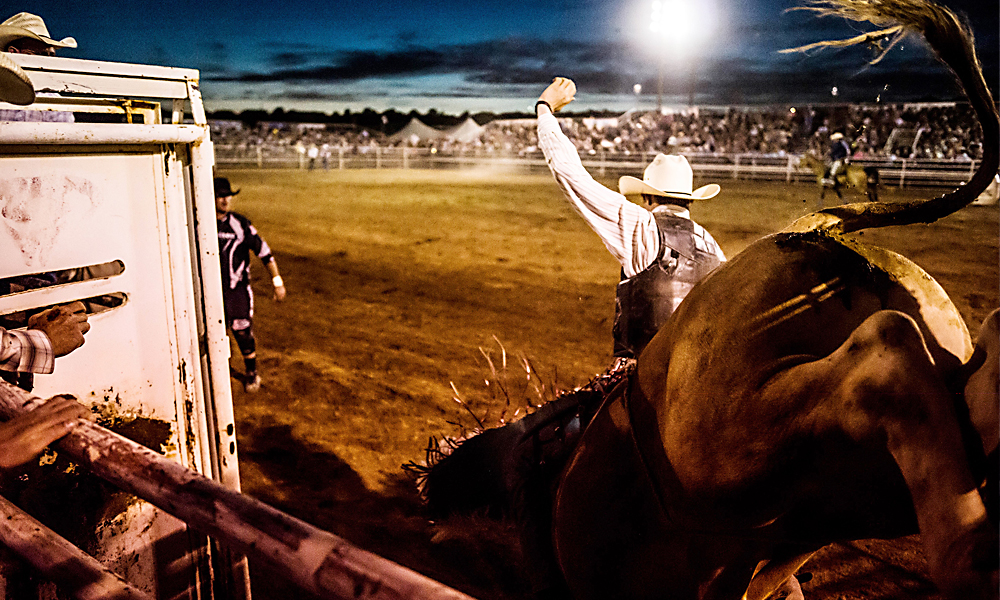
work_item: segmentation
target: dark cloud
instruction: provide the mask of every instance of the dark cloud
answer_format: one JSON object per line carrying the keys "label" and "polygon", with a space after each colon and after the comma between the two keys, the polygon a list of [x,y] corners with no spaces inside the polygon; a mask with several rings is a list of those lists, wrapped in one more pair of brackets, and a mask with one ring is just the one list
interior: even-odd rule
{"label": "dark cloud", "polygon": [[272,99],[283,99],[309,101],[349,102],[364,100],[356,94],[350,93],[328,93],[312,90],[305,90],[299,91],[294,90],[272,95]]}
{"label": "dark cloud", "polygon": [[[450,90],[447,92],[437,92],[423,91],[412,94],[413,98],[438,99],[452,99],[456,98],[463,99],[473,99],[482,98],[484,94],[482,88],[475,89],[465,88],[464,89]],[[525,95],[523,91],[512,89],[514,88],[496,88],[491,90],[490,96],[494,98],[521,98]]]}
{"label": "dark cloud", "polygon": [[219,76],[224,76],[233,72],[230,56],[227,46],[223,43],[219,41],[210,41],[203,43],[202,48],[201,55],[205,57],[199,68],[206,77]]}
{"label": "dark cloud", "polygon": [[[817,18],[807,11],[792,11],[785,14],[780,27],[758,25],[747,27],[743,35],[757,39],[760,47],[770,51],[759,54],[755,63],[716,63],[712,76],[718,81],[732,74],[732,80],[757,91],[756,97],[765,97],[768,90],[773,90],[772,97],[795,99],[815,96],[814,89],[828,92],[835,84],[841,91],[838,101],[872,101],[873,93],[885,101],[952,100],[964,98],[961,89],[946,66],[940,62],[921,35],[909,34],[889,50],[879,64],[871,64],[882,52],[888,43],[860,45],[843,48],[813,49],[804,53],[778,54],[778,50],[800,46],[819,41],[847,39],[873,29],[835,17]],[[989,86],[995,93],[1000,83],[1000,54],[995,27],[983,27],[981,22],[973,21],[981,33],[977,40],[977,51]],[[854,97],[844,96],[845,90],[858,90]],[[993,1],[994,21],[996,22],[996,3]],[[729,72],[719,68],[727,65]]]}
{"label": "dark cloud", "polygon": [[[450,74],[459,76],[465,84],[443,92],[415,93],[424,97],[457,97],[512,96],[524,92],[524,86],[544,86],[555,74],[573,77],[581,91],[591,94],[630,94],[634,83],[641,83],[647,93],[658,88],[657,66],[627,43],[604,41],[585,42],[511,37],[474,43],[416,46],[399,41],[399,47],[385,50],[324,51],[309,47],[276,49],[269,60],[272,69],[233,74],[205,70],[207,81],[253,84],[268,83],[320,87],[373,79]],[[778,98],[791,102],[848,101],[857,102],[961,99],[961,93],[950,73],[927,51],[913,51],[914,45],[924,47],[923,41],[915,37],[894,48],[880,65],[868,65],[880,53],[877,47],[814,50],[807,53],[779,54],[777,50],[822,40],[841,39],[858,34],[858,26],[845,26],[842,31],[804,13],[793,15],[799,28],[791,35],[785,22],[772,27],[748,25],[739,35],[758,38],[754,51],[721,58],[708,56],[698,63],[694,79],[699,103],[762,103]],[[667,69],[663,82],[665,94],[687,97],[693,80],[690,71]],[[299,99],[344,100],[345,96],[317,91],[291,91],[285,97]],[[841,93],[835,98],[829,93],[835,85]],[[991,73],[991,85],[996,89],[996,73]]]}
{"label": "dark cloud", "polygon": [[249,72],[227,77],[211,78],[215,81],[251,82],[255,83],[270,82],[303,83],[301,82],[337,83],[377,77],[432,73],[448,67],[449,63],[441,53],[428,49],[418,51],[396,52],[347,51],[336,53],[331,60],[332,64],[320,65],[307,65],[311,62],[310,57],[283,52],[273,56],[270,62],[280,66],[267,72]]}
{"label": "dark cloud", "polygon": [[164,65],[177,64],[171,52],[164,45],[155,44],[148,48],[145,59],[149,64]]}
{"label": "dark cloud", "polygon": [[[731,63],[713,70],[707,77],[699,78],[696,89],[700,98],[707,97],[720,104],[770,104],[781,98],[783,104],[793,104],[835,102],[872,103],[881,102],[892,103],[916,101],[953,100],[961,98],[961,90],[951,74],[943,69],[931,72],[884,69],[875,69],[851,72],[841,71],[839,75],[824,67],[805,68],[789,72],[756,69],[751,66]],[[838,88],[838,96],[831,95],[833,87]],[[671,88],[669,92],[678,93],[683,90]]]}
{"label": "dark cloud", "polygon": [[608,58],[622,54],[624,49],[611,43],[597,44],[512,38],[469,44],[460,44],[425,47],[408,46],[384,51],[363,50],[331,52],[324,56],[311,52],[280,51],[271,57],[272,70],[208,77],[211,81],[306,83],[341,83],[381,77],[416,76],[449,73],[462,73],[471,81],[481,83],[538,83],[548,81],[554,72],[591,71],[603,62],[602,70],[614,68],[614,64],[608,64]]}
{"label": "dark cloud", "polygon": [[271,56],[271,63],[281,69],[297,68],[305,66],[309,60],[307,56],[299,52],[287,51],[279,52]]}

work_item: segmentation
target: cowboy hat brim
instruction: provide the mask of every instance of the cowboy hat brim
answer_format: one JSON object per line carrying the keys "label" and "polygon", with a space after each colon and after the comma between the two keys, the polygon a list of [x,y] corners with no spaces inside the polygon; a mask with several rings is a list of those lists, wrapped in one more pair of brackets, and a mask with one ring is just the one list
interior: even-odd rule
{"label": "cowboy hat brim", "polygon": [[21,27],[0,25],[0,48],[6,48],[11,41],[21,38],[31,38],[50,46],[61,48],[77,48],[77,43],[74,37],[68,37],[58,40],[37,34]]}
{"label": "cowboy hat brim", "polygon": [[4,53],[0,53],[0,100],[19,105],[28,105],[35,101],[35,90],[27,74]]}
{"label": "cowboy hat brim", "polygon": [[709,184],[701,187],[688,194],[676,192],[670,192],[658,189],[637,178],[630,176],[622,176],[619,181],[619,190],[622,195],[644,194],[648,194],[688,200],[704,200],[709,199],[715,196],[721,191],[721,187],[717,184]]}

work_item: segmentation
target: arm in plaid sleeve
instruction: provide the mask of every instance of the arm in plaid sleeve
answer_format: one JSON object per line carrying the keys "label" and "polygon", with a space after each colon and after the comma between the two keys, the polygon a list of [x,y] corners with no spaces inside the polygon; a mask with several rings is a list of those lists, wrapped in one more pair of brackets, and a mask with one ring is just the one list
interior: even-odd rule
{"label": "arm in plaid sleeve", "polygon": [[44,332],[36,330],[6,330],[0,327],[0,337],[2,341],[0,345],[0,369],[7,371],[27,372],[45,374],[52,373],[54,368],[54,354],[50,340]]}

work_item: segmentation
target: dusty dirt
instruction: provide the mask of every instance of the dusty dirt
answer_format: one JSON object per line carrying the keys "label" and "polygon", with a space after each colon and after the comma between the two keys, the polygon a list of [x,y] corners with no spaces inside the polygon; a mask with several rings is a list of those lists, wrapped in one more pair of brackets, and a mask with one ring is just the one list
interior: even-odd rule
{"label": "dusty dirt", "polygon": [[[544,393],[585,383],[610,362],[614,288],[619,269],[599,240],[569,207],[550,176],[496,172],[394,171],[225,171],[241,192],[234,208],[250,217],[275,251],[289,294],[285,303],[273,302],[263,269],[255,263],[256,323],[263,389],[251,396],[233,382],[243,491],[298,517],[480,599],[524,598],[526,582],[504,526],[467,522],[444,531],[426,522],[413,487],[399,465],[422,458],[429,436],[453,434],[478,418],[492,425],[536,396],[530,383],[545,385]],[[930,272],[950,294],[974,334],[989,311],[998,305],[998,208],[972,206],[934,225],[864,232],[863,239],[900,251]],[[927,577],[917,536],[895,541],[862,541],[828,547],[803,568],[815,576],[803,586],[808,599],[937,598]],[[723,180],[721,196],[693,208],[693,217],[711,231],[730,257],[763,234],[774,232],[813,208],[818,190],[811,186]],[[258,600],[301,597],[301,593],[261,565],[253,564],[253,592]],[[499,368],[505,354],[508,361],[507,397],[484,383],[491,375],[486,356]],[[912,199],[941,191],[886,189],[885,200]],[[529,360],[536,370],[528,383],[521,360]]]}

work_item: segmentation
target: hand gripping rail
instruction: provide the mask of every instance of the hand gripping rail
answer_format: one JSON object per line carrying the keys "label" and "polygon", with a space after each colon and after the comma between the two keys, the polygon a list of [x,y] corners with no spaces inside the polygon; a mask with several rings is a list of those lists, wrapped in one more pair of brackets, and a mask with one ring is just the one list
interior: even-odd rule
{"label": "hand gripping rail", "polygon": [[[232,549],[269,564],[299,586],[323,598],[387,600],[474,600],[468,596],[398,564],[356,547],[339,537],[310,525],[259,501],[232,490],[109,430],[85,420],[55,446],[91,472],[121,489],[147,501]],[[0,381],[0,418],[8,419],[41,405],[45,401]]]}

